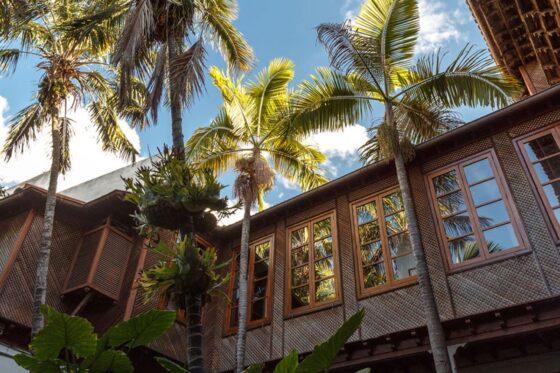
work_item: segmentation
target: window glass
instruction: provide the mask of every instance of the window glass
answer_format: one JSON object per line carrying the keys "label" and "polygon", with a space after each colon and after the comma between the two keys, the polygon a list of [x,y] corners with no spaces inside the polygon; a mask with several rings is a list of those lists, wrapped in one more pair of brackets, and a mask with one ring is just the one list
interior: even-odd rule
{"label": "window glass", "polygon": [[440,196],[451,193],[451,192],[459,190],[459,184],[457,179],[457,175],[455,169],[446,173],[436,177],[432,180],[435,187],[436,196]]}
{"label": "window glass", "polygon": [[468,184],[471,185],[486,179],[493,177],[493,172],[490,164],[488,159],[484,159],[471,164],[464,167],[464,171]]}
{"label": "window glass", "polygon": [[479,257],[479,248],[474,235],[470,235],[459,239],[453,240],[449,242],[449,248],[452,260],[455,264],[463,262]]}
{"label": "window glass", "polygon": [[560,182],[555,182],[544,186],[543,188],[549,204],[553,207],[560,205]]}
{"label": "window glass", "polygon": [[477,208],[477,214],[481,227],[485,228],[499,224],[504,222],[509,221],[509,216],[506,207],[502,200]]}
{"label": "window glass", "polygon": [[473,199],[474,204],[477,205],[487,202],[495,200],[500,198],[500,191],[495,178],[476,185],[469,188]]}
{"label": "window glass", "polygon": [[525,144],[524,146],[530,160],[532,161],[536,161],[550,155],[560,152],[560,150],[552,134],[548,134],[541,137],[531,141]]}
{"label": "window glass", "polygon": [[560,177],[560,155],[545,159],[534,164],[535,170],[540,181],[543,183],[554,180]]}
{"label": "window glass", "polygon": [[374,265],[364,267],[363,282],[365,288],[370,288],[386,284],[387,279],[385,270],[384,261]]}
{"label": "window glass", "polygon": [[518,242],[516,238],[515,233],[511,224],[507,224],[494,228],[490,229],[484,232],[484,237],[486,241],[488,248],[489,253],[493,254],[518,246]]}

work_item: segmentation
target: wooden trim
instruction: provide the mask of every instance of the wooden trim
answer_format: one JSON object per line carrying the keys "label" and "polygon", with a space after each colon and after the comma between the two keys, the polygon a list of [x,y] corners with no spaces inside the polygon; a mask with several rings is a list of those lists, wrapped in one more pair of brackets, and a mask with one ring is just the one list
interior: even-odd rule
{"label": "wooden trim", "polygon": [[68,292],[68,283],[73,273],[76,262],[79,254],[82,247],[84,238],[87,234],[82,234],[79,241],[78,240],[78,245],[73,256],[73,258],[68,272],[65,280],[62,294],[64,294]]}
{"label": "wooden trim", "polygon": [[[270,324],[272,317],[273,298],[274,266],[275,244],[275,232],[257,239],[249,243],[248,288],[247,299],[248,299],[247,310],[247,319],[246,329],[250,330]],[[254,289],[254,264],[256,252],[255,251],[256,246],[266,242],[270,242],[269,258],[269,263],[267,277],[267,284],[265,296],[265,314],[263,318],[256,320],[250,320],[252,309],[252,296]],[[240,248],[236,248],[233,252],[232,260],[230,266],[230,280],[228,286],[228,296],[230,300],[226,307],[224,318],[225,323],[224,334],[226,336],[236,334],[238,327],[231,327],[231,315],[233,294],[236,268],[236,257]]]}
{"label": "wooden trim", "polygon": [[19,231],[18,236],[14,244],[12,251],[5,264],[4,267],[0,273],[0,290],[2,289],[7,281],[13,265],[15,262],[19,253],[22,248],[28,233],[34,220],[36,213],[32,208],[29,212],[22,226]]}
{"label": "wooden trim", "polygon": [[122,269],[120,278],[119,285],[116,291],[116,296],[119,300],[120,299],[120,295],[123,285],[126,274],[132,253],[134,245],[134,241],[130,239],[127,249],[128,251],[126,257],[127,257],[125,266]]}
{"label": "wooden trim", "polygon": [[[286,229],[286,276],[284,300],[284,318],[289,318],[313,312],[320,309],[333,307],[341,303],[342,295],[340,268],[340,255],[338,247],[337,222],[336,209],[331,211],[318,215],[307,220],[291,226]],[[334,281],[335,281],[335,297],[333,300],[316,303],[314,299],[315,289],[315,284],[314,263],[315,265],[314,253],[313,224],[327,218],[331,218],[331,232],[333,247]],[[308,281],[310,302],[307,306],[300,307],[296,309],[292,309],[291,304],[292,279],[291,252],[291,232],[306,227],[308,228],[308,249],[309,257],[308,261],[309,271],[309,277]]]}
{"label": "wooden trim", "polygon": [[519,67],[519,71],[524,82],[530,95],[533,95],[537,93],[537,92],[536,88],[531,78],[526,69],[525,65],[522,65]]}
{"label": "wooden trim", "polygon": [[109,221],[104,225],[104,229],[103,231],[96,249],[96,252],[91,264],[90,271],[87,278],[86,282],[89,286],[93,284],[94,277],[97,270],[102,253],[104,251],[108,236],[109,230]]}
{"label": "wooden trim", "polygon": [[[483,263],[495,262],[505,258],[527,252],[528,248],[528,240],[522,226],[520,217],[517,211],[506,180],[499,165],[497,157],[494,149],[489,149],[440,168],[426,174],[425,179],[429,193],[431,209],[437,226],[438,236],[443,256],[447,264],[447,273],[453,273],[462,269],[476,267]],[[484,159],[488,160],[494,176],[487,180],[495,180],[501,196],[499,200],[503,201],[504,205],[509,216],[509,220],[502,225],[511,224],[518,242],[517,246],[495,254],[489,254],[483,232],[492,228],[481,229],[476,213],[476,209],[463,168]],[[457,181],[459,185],[459,190],[463,195],[466,211],[469,217],[473,232],[468,235],[473,235],[479,248],[479,257],[460,263],[453,263],[448,247],[449,241],[446,235],[442,217],[439,212],[433,179],[438,176],[448,173],[453,170],[456,172]],[[501,222],[496,226],[502,226]]]}
{"label": "wooden trim", "polygon": [[542,184],[539,179],[524,147],[525,144],[538,138],[551,134],[555,140],[558,147],[560,148],[560,123],[557,122],[549,126],[547,126],[523,135],[514,139],[515,148],[522,161],[522,165],[530,180],[531,189],[538,198],[537,199],[539,207],[546,217],[547,215],[546,224],[553,235],[556,243],[560,243],[560,224],[557,220],[545,194]]}
{"label": "wooden trim", "polygon": [[128,320],[132,315],[136,298],[138,291],[138,279],[140,278],[141,270],[143,269],[148,250],[146,242],[149,239],[144,239],[142,242],[139,257],[137,263],[130,293],[126,305],[123,320]]}
{"label": "wooden trim", "polygon": [[[417,276],[415,275],[398,280],[394,279],[391,262],[391,256],[388,245],[388,237],[386,232],[385,215],[382,203],[383,198],[396,192],[400,191],[399,187],[392,186],[370,195],[350,203],[352,222],[351,222],[354,245],[353,246],[354,261],[357,269],[355,272],[358,294],[358,299],[361,299],[417,283]],[[357,219],[357,208],[370,202],[375,202],[377,213],[377,221],[380,231],[380,240],[382,245],[383,261],[387,278],[385,284],[376,286],[369,288],[364,288],[364,280],[363,265],[361,261],[361,247]],[[408,232],[408,229],[400,233]]]}

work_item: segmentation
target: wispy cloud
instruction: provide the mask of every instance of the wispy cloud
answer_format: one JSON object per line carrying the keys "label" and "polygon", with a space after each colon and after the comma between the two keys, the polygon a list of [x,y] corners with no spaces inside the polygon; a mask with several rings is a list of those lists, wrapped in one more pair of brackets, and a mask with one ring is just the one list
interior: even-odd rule
{"label": "wispy cloud", "polygon": [[[128,163],[112,153],[104,152],[97,142],[97,135],[95,129],[91,123],[88,112],[82,107],[69,115],[73,120],[73,136],[70,143],[71,161],[71,170],[65,175],[59,178],[59,190],[65,189],[127,165]],[[49,170],[51,161],[51,146],[50,131],[44,130],[38,133],[36,138],[22,154],[17,154],[9,163],[0,157],[0,178],[2,182],[10,185],[22,182]],[[6,99],[0,96],[0,144],[4,144],[8,131],[6,113],[9,107]],[[140,149],[140,140],[138,135],[125,121],[120,121],[121,127],[136,149]]]}
{"label": "wispy cloud", "polygon": [[321,151],[329,157],[339,157],[343,159],[351,157],[355,157],[359,148],[368,139],[367,130],[364,126],[357,124],[349,126],[340,131],[334,131],[324,132],[312,135],[307,140],[308,143],[316,146]]}
{"label": "wispy cloud", "polygon": [[457,2],[457,7],[453,10],[449,9],[443,1],[423,0],[418,1],[420,17],[420,31],[418,39],[417,52],[422,53],[430,53],[442,47],[449,42],[463,42],[467,40],[467,36],[462,30],[462,26],[471,21],[472,16],[463,2]]}
{"label": "wispy cloud", "polygon": [[344,18],[344,20],[351,19],[355,18],[360,6],[362,2],[362,0],[344,0],[343,4],[340,10],[341,14]]}

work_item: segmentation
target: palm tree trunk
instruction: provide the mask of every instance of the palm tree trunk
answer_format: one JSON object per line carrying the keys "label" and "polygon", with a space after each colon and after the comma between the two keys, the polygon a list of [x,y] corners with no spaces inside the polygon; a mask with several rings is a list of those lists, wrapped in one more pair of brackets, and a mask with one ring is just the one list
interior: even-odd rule
{"label": "palm tree trunk", "polygon": [[251,205],[249,201],[245,201],[244,206],[244,216],[242,222],[241,243],[240,252],[239,275],[239,281],[238,326],[236,350],[236,373],[241,373],[244,368],[244,363],[246,348],[246,331],[247,309],[247,300],[248,272],[249,250],[249,243],[251,210]]}
{"label": "palm tree trunk", "polygon": [[34,294],[32,309],[31,337],[33,338],[44,326],[44,318],[41,312],[41,306],[45,304],[46,298],[49,262],[56,204],[56,196],[58,177],[60,171],[62,152],[61,134],[57,118],[52,118],[52,162],[50,172],[49,183],[46,200],[43,225],[39,249],[39,255],[36,272],[36,276]]}
{"label": "palm tree trunk", "polygon": [[[181,159],[184,157],[184,138],[182,128],[182,104],[180,94],[181,87],[177,87],[176,81],[170,79],[169,86],[170,102],[172,126],[172,132],[173,148]],[[169,36],[167,44],[168,48],[168,61],[169,71],[171,68],[171,63],[177,55],[177,48],[176,41],[173,36]]]}
{"label": "palm tree trunk", "polygon": [[[446,339],[440,319],[426,260],[421,238],[418,222],[404,159],[399,147],[397,145],[394,154],[396,171],[404,206],[412,249],[416,264],[416,268],[422,299],[430,343],[436,370],[437,373],[451,373],[451,368],[449,358],[447,351]],[[389,125],[394,126],[394,117],[391,105],[386,105],[386,119]]]}
{"label": "palm tree trunk", "polygon": [[201,320],[202,302],[202,297],[199,293],[198,295],[187,295],[185,301],[185,307],[187,314],[187,365],[189,372],[194,373],[204,373],[204,365],[202,349],[202,324]]}

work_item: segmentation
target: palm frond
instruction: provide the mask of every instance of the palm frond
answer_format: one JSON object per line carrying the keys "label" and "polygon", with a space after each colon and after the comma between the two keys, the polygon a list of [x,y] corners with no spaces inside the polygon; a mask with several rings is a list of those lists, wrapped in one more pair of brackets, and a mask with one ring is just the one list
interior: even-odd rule
{"label": "palm frond", "polygon": [[15,72],[21,53],[20,49],[0,49],[0,72],[4,73],[7,72]]}
{"label": "palm frond", "polygon": [[169,61],[170,67],[170,79],[180,87],[180,93],[182,102],[186,105],[190,104],[193,98],[202,93],[204,86],[205,61],[206,53],[202,39],[199,39],[184,52],[178,55],[171,61]]}
{"label": "palm frond", "polygon": [[150,111],[154,123],[157,123],[157,121],[159,106],[163,92],[166,75],[167,57],[166,48],[161,45],[157,53],[156,62],[149,81],[147,89],[148,89],[148,100],[146,109]]}
{"label": "palm frond", "polygon": [[9,123],[9,129],[3,148],[3,152],[6,160],[10,160],[16,152],[23,152],[26,146],[28,146],[30,140],[36,139],[37,133],[45,123],[47,120],[47,115],[42,106],[38,103],[34,103],[18,112]]}
{"label": "palm frond", "polygon": [[473,106],[489,106],[493,108],[502,107],[511,103],[521,92],[521,86],[514,78],[504,73],[494,63],[485,50],[475,50],[468,44],[447,67],[442,67],[445,55],[439,51],[429,56],[421,57],[407,76],[401,78],[404,87],[397,97],[405,96],[429,102],[433,102],[450,107],[458,107],[462,105]]}
{"label": "palm frond", "polygon": [[118,118],[114,109],[114,108],[105,101],[94,101],[87,106],[93,123],[96,127],[98,137],[101,143],[103,150],[113,152],[119,154],[124,160],[130,160],[134,162],[138,152],[123,132],[118,122]]}
{"label": "palm frond", "polygon": [[210,1],[200,1],[202,13],[203,27],[208,27],[210,39],[217,46],[219,50],[225,57],[229,67],[239,70],[246,71],[250,70],[254,62],[255,57],[252,49],[244,38],[243,34],[236,29],[232,23],[237,17],[237,5],[236,1],[226,0],[214,0]]}
{"label": "palm frond", "polygon": [[70,141],[72,137],[73,133],[72,125],[74,121],[70,118],[66,117],[60,117],[59,122],[61,130],[61,143],[62,147],[61,152],[61,158],[60,171],[63,175],[70,170],[71,166]]}

